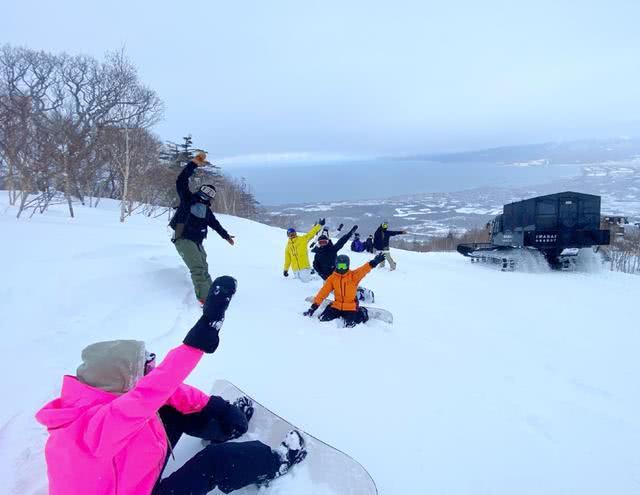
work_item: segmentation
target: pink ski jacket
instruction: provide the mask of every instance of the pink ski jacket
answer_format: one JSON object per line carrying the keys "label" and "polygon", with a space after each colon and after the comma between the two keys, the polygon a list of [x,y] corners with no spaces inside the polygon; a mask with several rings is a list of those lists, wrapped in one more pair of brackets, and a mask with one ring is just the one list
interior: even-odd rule
{"label": "pink ski jacket", "polygon": [[60,397],[45,405],[36,415],[36,419],[48,428],[49,436],[45,451],[48,473],[50,495],[149,495],[162,472],[167,451],[167,440],[164,428],[157,414],[160,407],[167,404],[184,413],[198,412],[208,403],[209,395],[182,383],[201,359],[204,352],[186,345],[181,345],[168,353],[160,365],[139,380],[131,390],[123,394],[115,394],[83,384],[74,376],[65,376]]}

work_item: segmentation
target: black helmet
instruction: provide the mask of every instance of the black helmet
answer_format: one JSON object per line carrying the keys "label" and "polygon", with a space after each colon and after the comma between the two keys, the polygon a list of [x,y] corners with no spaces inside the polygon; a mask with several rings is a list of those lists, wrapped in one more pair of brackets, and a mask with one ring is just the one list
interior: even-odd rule
{"label": "black helmet", "polygon": [[208,184],[202,184],[196,194],[202,201],[207,202],[212,202],[215,197],[216,193],[216,189],[214,185]]}
{"label": "black helmet", "polygon": [[324,235],[321,235],[318,239],[317,244],[322,247],[326,246],[327,245],[331,242],[328,236]]}
{"label": "black helmet", "polygon": [[336,259],[336,266],[335,271],[339,273],[340,274],[344,274],[349,271],[350,264],[350,260],[348,256],[346,255],[339,255]]}

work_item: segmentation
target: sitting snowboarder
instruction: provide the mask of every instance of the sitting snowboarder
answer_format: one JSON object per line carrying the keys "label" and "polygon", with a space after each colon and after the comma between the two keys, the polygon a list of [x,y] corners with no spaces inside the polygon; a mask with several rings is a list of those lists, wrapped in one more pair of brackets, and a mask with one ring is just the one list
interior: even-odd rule
{"label": "sitting snowboarder", "polygon": [[337,256],[335,272],[325,281],[323,286],[317,294],[310,308],[304,312],[304,316],[312,316],[325,299],[333,292],[335,297],[333,303],[326,308],[319,317],[320,321],[329,321],[339,318],[343,319],[346,327],[353,327],[358,324],[368,321],[368,316],[366,308],[360,307],[357,298],[358,284],[371,270],[384,261],[384,255],[380,254],[357,269],[350,271],[350,260],[348,256],[342,255]]}
{"label": "sitting snowboarder", "polygon": [[334,272],[336,260],[338,253],[348,241],[350,237],[354,234],[358,227],[356,225],[348,232],[337,240],[335,245],[328,236],[323,235],[318,238],[317,245],[314,249],[314,254],[313,267],[323,280],[325,280]]}
{"label": "sitting snowboarder", "polygon": [[289,277],[289,268],[291,268],[294,276],[305,283],[311,281],[311,269],[308,254],[308,244],[315,235],[325,224],[325,219],[323,218],[316,223],[308,233],[298,236],[297,231],[293,228],[287,229],[287,233],[288,241],[285,247],[285,259],[283,273],[284,277]]}
{"label": "sitting snowboarder", "polygon": [[[75,376],[65,376],[60,397],[46,405],[37,413],[37,420],[48,428],[49,434],[45,450],[50,495],[122,494],[157,495],[205,495],[217,487],[225,494],[249,485],[264,483],[284,474],[295,464],[303,460],[306,454],[304,438],[295,429],[288,433],[280,446],[274,450],[259,441],[225,442],[245,434],[253,412],[253,403],[243,396],[232,404],[219,397],[211,396],[183,383],[205,354],[213,353],[219,345],[219,333],[228,305],[236,290],[236,279],[226,276],[214,280],[206,300],[203,315],[186,336],[183,343],[169,352],[156,368],[154,354],[147,352],[143,342],[132,340],[101,342],[89,346],[82,351],[82,362]],[[170,454],[183,433],[212,442],[169,476],[161,476]]]}
{"label": "sitting snowboarder", "polygon": [[353,237],[353,241],[351,244],[351,250],[355,253],[360,253],[364,252],[364,244],[365,243],[360,240],[360,234],[356,233]]}
{"label": "sitting snowboarder", "polygon": [[366,252],[373,254],[374,252],[374,242],[373,235],[369,235],[367,239],[364,244],[365,244],[365,248]]}
{"label": "sitting snowboarder", "polygon": [[360,236],[357,232],[356,234],[355,232],[354,239],[351,244],[351,251],[356,252],[364,252],[365,250],[365,244],[361,241]]}

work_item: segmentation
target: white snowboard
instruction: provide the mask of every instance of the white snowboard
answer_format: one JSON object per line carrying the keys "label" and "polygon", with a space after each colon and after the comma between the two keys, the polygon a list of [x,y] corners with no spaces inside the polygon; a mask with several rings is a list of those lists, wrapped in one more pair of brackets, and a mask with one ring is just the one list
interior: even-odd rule
{"label": "white snowboard", "polygon": [[[380,308],[376,308],[369,306],[359,305],[362,307],[366,308],[370,319],[374,319],[382,321],[391,325],[393,324],[393,314],[386,310]],[[333,300],[329,299],[325,299],[313,315],[317,317],[323,312],[326,307],[334,302]],[[304,299],[308,302],[313,302],[314,298],[313,296],[309,296]]]}
{"label": "white snowboard", "polygon": [[[259,440],[273,448],[277,447],[289,431],[296,429],[302,434],[306,442],[307,457],[284,476],[273,481],[271,486],[250,486],[234,492],[234,495],[251,495],[275,493],[289,493],[287,483],[297,488],[303,485],[304,495],[318,494],[327,495],[377,495],[377,488],[374,481],[362,465],[346,454],[327,444],[298,428],[272,412],[231,383],[225,380],[216,380],[211,393],[232,402],[242,396],[250,397],[254,403],[254,414],[249,423],[249,431],[236,441]],[[217,494],[221,493],[217,489],[210,493]],[[303,493],[296,490],[299,495]]]}

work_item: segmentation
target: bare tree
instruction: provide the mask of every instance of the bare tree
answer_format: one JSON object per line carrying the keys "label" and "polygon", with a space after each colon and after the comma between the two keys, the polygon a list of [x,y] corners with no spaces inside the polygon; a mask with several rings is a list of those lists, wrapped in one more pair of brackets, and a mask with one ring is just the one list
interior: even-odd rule
{"label": "bare tree", "polygon": [[[140,84],[136,69],[125,56],[124,51],[120,51],[109,56],[107,67],[111,84],[121,88],[121,93],[107,115],[106,124],[117,131],[122,137],[122,144],[118,145],[116,136],[112,136],[110,151],[111,158],[117,165],[122,177],[122,187],[120,221],[124,222],[127,215],[131,214],[133,200],[129,197],[130,183],[133,165],[142,169],[145,158],[155,160],[159,153],[157,142],[145,131],[158,122],[162,118],[163,105],[160,99],[154,91]],[[154,150],[154,154],[146,157],[140,151],[148,152],[151,146]],[[137,163],[133,164],[132,155],[137,156]],[[134,153],[134,147],[138,154]]]}
{"label": "bare tree", "polygon": [[0,50],[0,117],[0,153],[7,166],[7,184],[9,191],[10,203],[14,205],[18,197],[17,189],[19,188],[21,197],[18,216],[27,204],[29,194],[36,189],[36,173],[40,173],[39,182],[43,180],[42,173],[47,167],[37,169],[42,163],[38,154],[46,149],[51,138],[43,127],[43,115],[59,107],[62,103],[62,95],[57,74],[58,58],[52,55],[25,49],[3,46]]}
{"label": "bare tree", "polygon": [[640,273],[640,233],[636,232],[634,233],[628,233],[623,236],[613,241],[611,245],[603,249],[604,254],[609,263],[610,270],[626,273],[636,274]]}
{"label": "bare tree", "polygon": [[[176,205],[175,178],[182,165],[193,157],[193,140],[189,134],[180,145],[171,143],[163,147],[150,130],[162,117],[163,104],[157,94],[140,82],[136,69],[122,50],[109,54],[103,62],[87,56],[58,55],[5,45],[0,48],[0,183],[9,190],[9,202],[18,205],[18,216],[31,208],[32,214],[45,211],[49,205],[64,201],[73,218],[75,200],[95,207],[101,197],[120,199],[120,221],[137,210],[150,216]],[[259,206],[245,180],[235,180],[221,174],[219,167],[211,166],[200,171],[194,185],[204,182],[216,184],[218,191],[215,207],[218,211],[251,218],[258,213]]]}

